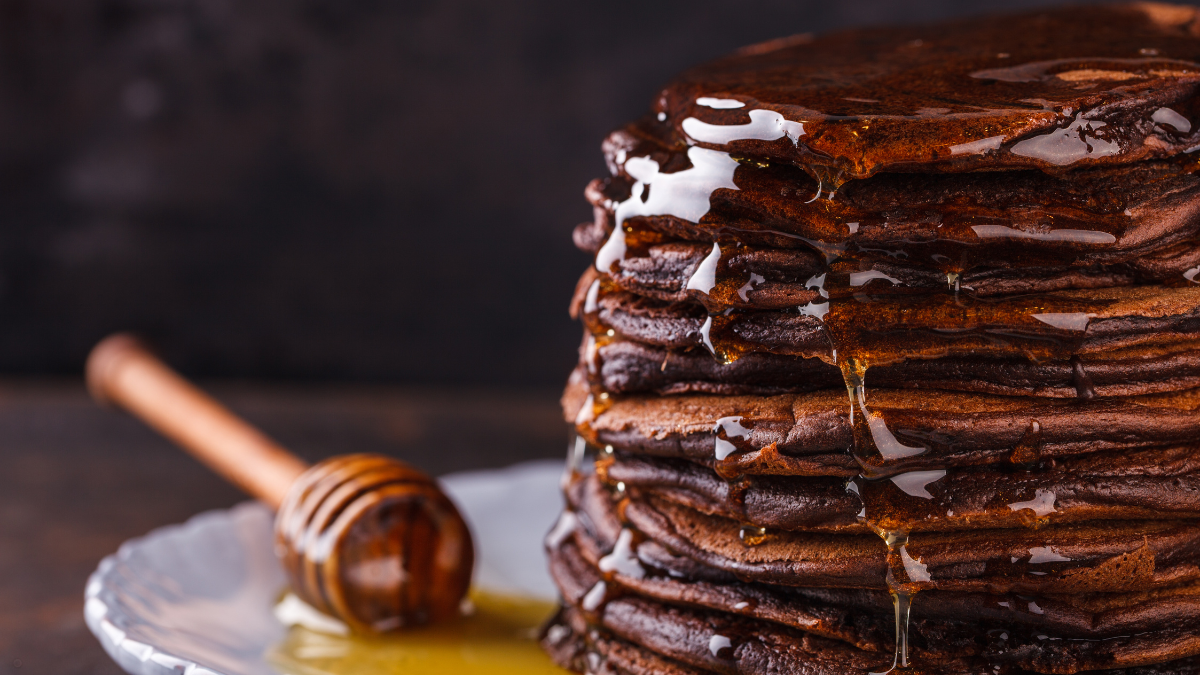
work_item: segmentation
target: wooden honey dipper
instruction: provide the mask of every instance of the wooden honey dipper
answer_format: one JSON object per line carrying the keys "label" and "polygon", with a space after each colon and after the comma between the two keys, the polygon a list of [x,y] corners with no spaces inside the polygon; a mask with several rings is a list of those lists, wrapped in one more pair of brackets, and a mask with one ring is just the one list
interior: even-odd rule
{"label": "wooden honey dipper", "polygon": [[119,405],[147,423],[244,491],[276,509],[276,551],[290,579],[293,592],[315,608],[342,620],[358,633],[378,633],[456,616],[470,581],[475,555],[469,530],[457,509],[429,476],[403,462],[380,455],[361,454],[333,457],[311,467],[174,372],[129,334],[115,334],[100,342],[91,352],[86,367],[88,389],[99,402]]}

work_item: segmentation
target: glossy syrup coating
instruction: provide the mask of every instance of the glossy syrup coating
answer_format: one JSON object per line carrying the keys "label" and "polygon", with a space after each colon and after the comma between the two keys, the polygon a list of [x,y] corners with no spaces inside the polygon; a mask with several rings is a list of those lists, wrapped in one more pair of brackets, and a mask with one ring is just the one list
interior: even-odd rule
{"label": "glossy syrup coating", "polygon": [[882,170],[953,171],[1027,167],[1053,170],[1092,164],[1114,164],[1172,155],[1200,144],[1196,92],[1200,84],[1200,24],[1195,8],[1149,3],[1066,8],[1018,15],[964,19],[930,26],[852,30],[814,38],[802,35],[745,48],[731,56],[687,71],[664,89],[647,124],[672,143],[782,160],[807,166],[833,190],[846,178],[861,178]]}
{"label": "glossy syrup coating", "polygon": [[312,606],[346,622],[356,632],[369,634],[449,619],[457,614],[468,589],[475,557],[470,532],[456,508],[430,477],[405,463],[383,456],[360,454],[332,458],[312,467],[294,483],[276,518],[277,549],[295,593]]}

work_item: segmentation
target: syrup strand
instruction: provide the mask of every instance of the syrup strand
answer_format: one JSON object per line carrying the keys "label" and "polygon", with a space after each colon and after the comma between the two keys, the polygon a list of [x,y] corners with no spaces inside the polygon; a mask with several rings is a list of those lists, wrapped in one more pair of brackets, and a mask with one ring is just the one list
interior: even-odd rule
{"label": "syrup strand", "polygon": [[895,610],[896,638],[895,656],[891,671],[908,667],[908,635],[911,606],[911,594],[901,590],[892,590],[891,594]]}
{"label": "syrup strand", "polygon": [[[834,329],[830,334],[848,395],[849,419],[853,433],[852,454],[862,470],[857,480],[864,506],[859,518],[879,535],[887,547],[885,580],[894,606],[895,645],[893,663],[887,673],[909,667],[908,637],[912,597],[921,589],[916,585],[929,580],[923,565],[909,557],[906,550],[909,538],[908,530],[883,528],[880,519],[891,515],[872,513],[866,495],[873,485],[881,482],[887,474],[884,468],[889,462],[925,452],[926,447],[906,446],[887,428],[886,421],[868,408],[866,378],[869,367],[869,355],[865,350],[855,348],[858,341],[847,339]],[[856,301],[848,298],[830,299],[830,310],[839,304]],[[903,581],[897,578],[896,570],[903,570]]]}

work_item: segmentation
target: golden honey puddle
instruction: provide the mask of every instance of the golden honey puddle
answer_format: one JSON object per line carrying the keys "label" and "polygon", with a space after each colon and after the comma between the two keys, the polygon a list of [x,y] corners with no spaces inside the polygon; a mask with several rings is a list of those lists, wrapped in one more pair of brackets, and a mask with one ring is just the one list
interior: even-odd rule
{"label": "golden honey puddle", "polygon": [[284,675],[443,675],[450,672],[459,675],[531,675],[546,674],[561,675],[564,671],[554,665],[538,645],[537,634],[540,627],[556,610],[555,604],[547,601],[473,590],[469,596],[475,611],[452,622],[376,637],[330,635],[298,626],[291,627],[286,637],[269,651],[265,658]]}

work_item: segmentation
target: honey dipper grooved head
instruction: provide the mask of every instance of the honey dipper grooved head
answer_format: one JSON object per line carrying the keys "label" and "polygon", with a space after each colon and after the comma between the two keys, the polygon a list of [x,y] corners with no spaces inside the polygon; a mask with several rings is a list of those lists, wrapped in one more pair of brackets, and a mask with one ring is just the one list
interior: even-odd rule
{"label": "honey dipper grooved head", "polygon": [[400,461],[377,455],[360,454],[331,458],[312,467],[294,483],[275,519],[278,551],[296,594],[315,608],[341,619],[357,632],[374,633],[445,619],[456,615],[470,582],[475,555],[469,530],[454,505],[429,476]]}

